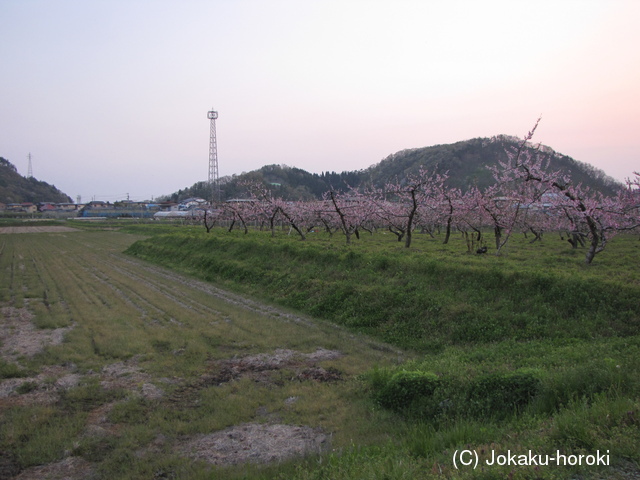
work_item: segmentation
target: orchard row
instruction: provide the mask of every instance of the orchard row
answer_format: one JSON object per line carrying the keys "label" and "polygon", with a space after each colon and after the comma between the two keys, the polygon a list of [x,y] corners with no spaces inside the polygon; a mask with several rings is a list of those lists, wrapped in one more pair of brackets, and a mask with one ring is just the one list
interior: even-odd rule
{"label": "orchard row", "polygon": [[273,196],[264,185],[256,182],[245,184],[251,198],[242,201],[226,202],[217,209],[205,211],[202,220],[208,232],[220,219],[229,220],[230,230],[239,224],[247,233],[248,223],[257,222],[275,232],[275,226],[285,222],[304,240],[308,232],[321,227],[332,234],[339,230],[345,235],[347,244],[362,232],[382,228],[391,232],[407,247],[411,246],[413,232],[417,229],[430,233],[436,228],[445,230],[444,243],[448,242],[452,231],[459,231],[466,237],[469,251],[475,251],[483,231],[489,228],[494,232],[495,250],[498,255],[515,232],[531,232],[537,241],[545,231],[565,231],[573,247],[587,246],[585,261],[588,265],[606,246],[608,240],[618,232],[640,230],[640,176],[638,172],[613,198],[572,183],[570,176],[549,169],[546,156],[537,150],[526,147],[534,132],[535,126],[518,148],[508,151],[506,160],[491,168],[495,183],[484,189],[473,187],[465,191],[446,186],[447,175],[422,170],[400,182],[391,182],[380,189],[350,190],[346,192],[327,191],[320,201],[290,202]]}

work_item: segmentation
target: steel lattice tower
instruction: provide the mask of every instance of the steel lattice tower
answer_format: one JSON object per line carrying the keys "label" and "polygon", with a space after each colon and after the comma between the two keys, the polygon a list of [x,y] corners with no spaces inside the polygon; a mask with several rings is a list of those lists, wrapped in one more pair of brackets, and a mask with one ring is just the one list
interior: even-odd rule
{"label": "steel lattice tower", "polygon": [[28,156],[28,172],[27,177],[32,179],[33,175],[32,162],[31,153],[29,153]]}
{"label": "steel lattice tower", "polygon": [[209,160],[208,183],[211,190],[212,200],[214,202],[220,202],[220,191],[218,166],[217,149],[216,126],[215,122],[218,117],[218,112],[213,110],[208,112],[208,119],[210,119],[210,132],[209,155]]}

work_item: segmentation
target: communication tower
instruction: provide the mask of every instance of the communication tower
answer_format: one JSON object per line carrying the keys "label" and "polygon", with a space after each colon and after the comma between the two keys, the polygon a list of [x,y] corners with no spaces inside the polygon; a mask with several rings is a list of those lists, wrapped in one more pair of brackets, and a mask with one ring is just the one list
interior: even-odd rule
{"label": "communication tower", "polygon": [[29,153],[28,156],[28,169],[27,178],[32,178],[33,176],[32,161],[31,157],[31,153]]}
{"label": "communication tower", "polygon": [[209,157],[208,184],[211,190],[212,200],[214,202],[220,202],[220,196],[219,173],[218,166],[217,149],[216,126],[215,122],[218,117],[218,112],[213,110],[208,112],[208,118],[210,121],[210,132]]}

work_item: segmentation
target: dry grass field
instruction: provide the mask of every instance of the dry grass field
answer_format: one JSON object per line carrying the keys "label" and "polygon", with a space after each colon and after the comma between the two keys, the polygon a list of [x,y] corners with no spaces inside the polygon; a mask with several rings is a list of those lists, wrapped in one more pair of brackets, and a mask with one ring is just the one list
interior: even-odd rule
{"label": "dry grass field", "polygon": [[356,392],[361,388],[357,376],[375,365],[387,366],[407,359],[387,346],[329,324],[317,322],[137,260],[120,253],[140,237],[117,232],[38,228],[32,233],[12,227],[0,239],[0,478],[32,479],[53,478],[235,478],[255,470],[262,473],[273,464],[298,460],[301,456],[376,441],[394,426],[382,412],[373,412]]}

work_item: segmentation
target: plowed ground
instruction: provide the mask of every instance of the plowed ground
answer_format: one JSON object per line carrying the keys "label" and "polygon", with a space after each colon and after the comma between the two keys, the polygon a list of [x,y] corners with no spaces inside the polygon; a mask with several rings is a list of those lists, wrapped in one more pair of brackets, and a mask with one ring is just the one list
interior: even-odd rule
{"label": "plowed ground", "polygon": [[[402,361],[392,349],[341,330],[223,290],[211,285],[125,256],[121,252],[138,237],[115,232],[84,232],[66,228],[36,227],[28,233],[13,226],[0,239],[0,419],[0,470],[0,478],[125,478],[148,474],[152,478],[189,478],[185,472],[287,461],[350,444],[356,420],[366,414],[365,407],[352,405],[357,375],[374,365]],[[77,427],[69,432],[51,432],[49,426],[60,418]],[[17,419],[30,416],[37,419],[25,427]],[[40,441],[51,446],[45,453],[36,447]]]}

